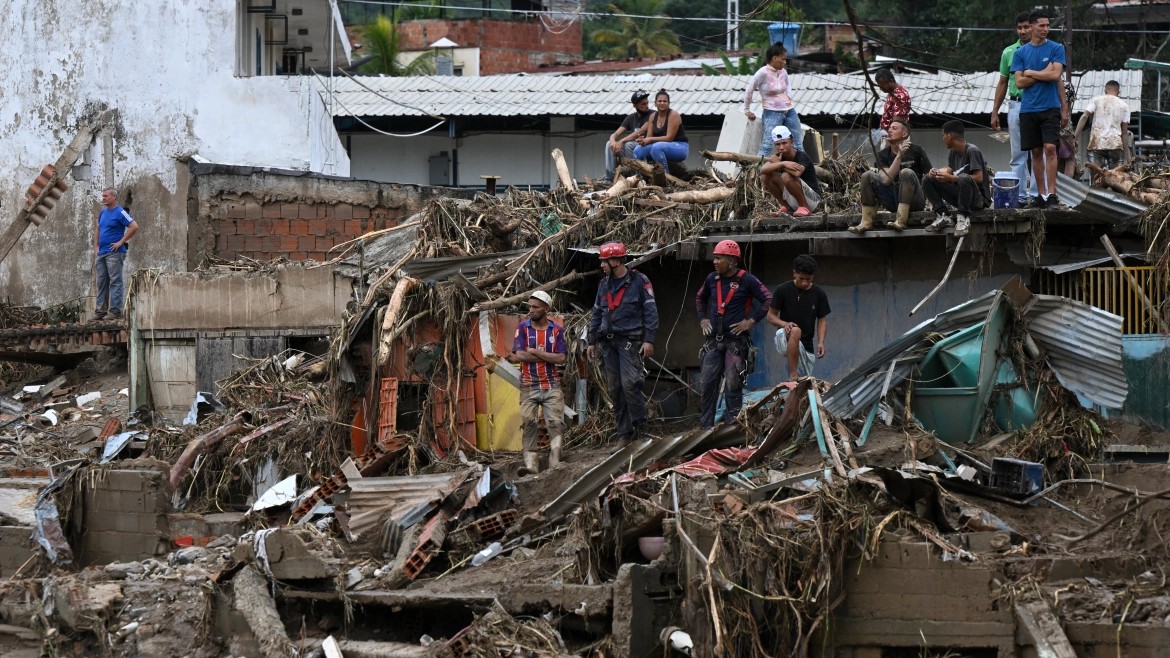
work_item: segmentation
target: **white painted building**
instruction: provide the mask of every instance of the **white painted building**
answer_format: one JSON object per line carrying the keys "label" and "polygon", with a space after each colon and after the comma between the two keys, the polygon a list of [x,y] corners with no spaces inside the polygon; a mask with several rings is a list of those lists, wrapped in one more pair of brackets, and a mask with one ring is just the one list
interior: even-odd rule
{"label": "white painted building", "polygon": [[12,303],[50,305],[93,297],[93,235],[100,191],[107,186],[118,187],[141,228],[130,244],[127,272],[140,268],[188,270],[188,164],[191,160],[349,175],[351,165],[332,125],[331,114],[312,77],[275,75],[289,68],[329,69],[332,61],[344,66],[349,60],[349,46],[334,0],[38,0],[16,0],[6,4],[0,22],[7,37],[0,58],[5,74],[0,81],[0,179],[0,206],[8,218],[15,217],[26,189],[43,165],[55,161],[83,121],[105,108],[117,109],[116,120],[101,134],[65,180],[72,186],[42,227],[30,227],[0,267],[0,284]]}

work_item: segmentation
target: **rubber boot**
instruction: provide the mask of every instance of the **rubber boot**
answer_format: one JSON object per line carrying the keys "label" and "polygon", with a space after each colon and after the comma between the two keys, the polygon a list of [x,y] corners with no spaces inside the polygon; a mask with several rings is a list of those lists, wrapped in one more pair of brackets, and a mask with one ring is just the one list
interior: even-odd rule
{"label": "rubber boot", "polygon": [[525,451],[523,454],[524,457],[525,467],[530,473],[539,473],[539,457],[537,453],[533,451]]}
{"label": "rubber boot", "polygon": [[550,445],[549,468],[551,469],[555,467],[560,463],[563,441],[562,436],[558,435],[550,438]]}
{"label": "rubber boot", "polygon": [[861,213],[861,220],[858,225],[854,226],[848,227],[848,231],[855,234],[862,234],[873,227],[877,211],[877,206],[862,206]]}
{"label": "rubber boot", "polygon": [[910,204],[904,203],[899,203],[896,212],[896,219],[894,223],[890,225],[890,228],[896,231],[901,231],[907,228],[910,210]]}

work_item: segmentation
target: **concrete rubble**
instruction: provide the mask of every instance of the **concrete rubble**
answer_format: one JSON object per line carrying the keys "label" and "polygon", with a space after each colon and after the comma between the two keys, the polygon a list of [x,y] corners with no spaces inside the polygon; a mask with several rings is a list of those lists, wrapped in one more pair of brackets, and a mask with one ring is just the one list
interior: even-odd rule
{"label": "concrete rubble", "polygon": [[[500,396],[512,386],[499,359],[520,305],[534,289],[559,295],[570,335],[581,335],[594,257],[585,250],[601,238],[625,240],[646,262],[688,250],[709,222],[751,218],[762,193],[750,175],[724,183],[651,170],[646,177],[697,193],[684,198],[642,184],[637,172],[605,189],[434,200],[407,222],[368,234],[339,252],[325,273],[303,265],[238,263],[230,273],[145,274],[131,287],[127,352],[60,373],[31,367],[6,372],[0,422],[0,654],[92,656],[646,656],[676,653],[702,657],[1067,656],[1159,656],[1170,643],[1170,604],[1163,578],[1170,565],[1166,435],[1107,418],[1081,403],[1113,406],[1127,394],[1121,354],[1121,318],[1070,299],[1032,293],[1017,279],[935,316],[864,360],[837,384],[810,378],[756,391],[739,418],[704,431],[687,421],[654,424],[651,436],[619,445],[610,440],[614,420],[579,340],[568,349],[581,374],[565,382],[570,425],[565,462],[537,474],[523,466],[502,416],[478,415],[476,396]],[[231,373],[165,413],[145,403],[171,382],[148,360],[157,340],[205,340],[197,331],[222,326],[207,284],[254,298],[269,316],[286,312],[329,329],[329,340],[291,344],[272,354],[233,357]],[[849,206],[849,172],[838,164],[829,202]],[[1147,446],[1160,463],[1116,457],[1115,445]],[[181,326],[182,295],[194,290],[207,302]],[[1072,324],[1094,326],[1092,350],[1074,342]],[[289,309],[299,295],[337,318]],[[218,299],[234,323],[250,320]]]}

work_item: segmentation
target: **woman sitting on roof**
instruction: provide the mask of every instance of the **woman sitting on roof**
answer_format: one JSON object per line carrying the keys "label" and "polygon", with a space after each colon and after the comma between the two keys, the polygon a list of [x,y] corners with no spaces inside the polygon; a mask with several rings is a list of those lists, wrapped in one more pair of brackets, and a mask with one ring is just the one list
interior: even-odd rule
{"label": "woman sitting on roof", "polygon": [[670,96],[663,88],[655,96],[655,111],[643,126],[637,139],[639,146],[635,148],[633,154],[636,159],[656,162],[666,169],[669,162],[678,162],[685,161],[689,154],[689,145],[680,114],[670,108]]}

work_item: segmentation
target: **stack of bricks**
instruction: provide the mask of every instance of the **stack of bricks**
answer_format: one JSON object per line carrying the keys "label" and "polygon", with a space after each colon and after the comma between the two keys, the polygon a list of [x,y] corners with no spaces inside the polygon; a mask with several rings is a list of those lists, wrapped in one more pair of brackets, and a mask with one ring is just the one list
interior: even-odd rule
{"label": "stack of bricks", "polygon": [[10,577],[33,556],[37,548],[32,538],[33,528],[26,526],[0,526],[0,578]]}
{"label": "stack of bricks", "polygon": [[222,202],[212,214],[212,226],[215,233],[215,256],[233,261],[243,257],[266,262],[281,256],[297,262],[310,259],[322,262],[339,254],[328,250],[368,232],[396,225],[398,212],[389,212],[385,209],[342,203],[263,203],[248,199]]}
{"label": "stack of bricks", "polygon": [[105,564],[113,562],[138,561],[167,553],[170,549],[168,518],[171,508],[169,497],[166,492],[166,474],[161,470],[110,469],[95,472],[84,480],[81,545],[79,560],[83,565]]}

